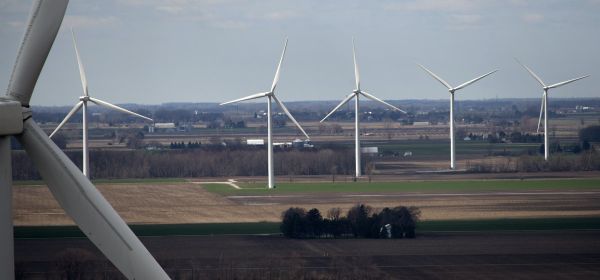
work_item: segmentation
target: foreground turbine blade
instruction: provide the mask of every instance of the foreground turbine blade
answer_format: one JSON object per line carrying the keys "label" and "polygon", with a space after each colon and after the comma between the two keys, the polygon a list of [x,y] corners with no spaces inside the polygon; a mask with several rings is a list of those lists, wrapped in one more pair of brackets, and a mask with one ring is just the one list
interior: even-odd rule
{"label": "foreground turbine blade", "polygon": [[101,194],[71,161],[46,135],[30,117],[24,124],[24,130],[22,134],[16,136],[25,149],[56,199],[66,212],[75,222],[82,231],[119,270],[129,279],[168,279],[167,275],[143,245],[117,213]]}
{"label": "foreground turbine blade", "polygon": [[77,46],[76,41],[75,34],[73,30],[71,28],[73,43],[75,49],[78,65],[80,77],[83,89],[84,94],[85,96],[89,96],[88,91],[88,87],[87,80],[84,69]]}
{"label": "foreground turbine blade", "polygon": [[352,38],[353,50],[354,72],[355,74],[355,80],[356,90],[360,91],[360,77],[357,62],[356,57],[355,46],[355,42],[354,38]]}
{"label": "foreground turbine blade", "polygon": [[468,86],[494,73],[498,71],[499,70],[495,70],[493,71],[492,71],[476,78],[466,82],[460,85],[455,88],[454,89],[454,90],[458,90]]}
{"label": "foreground turbine blade", "polygon": [[269,91],[274,92],[275,89],[277,85],[280,75],[280,71],[282,63],[284,59],[285,54],[287,47],[288,40],[287,37],[284,44],[284,48],[279,62],[272,85],[271,90]]}
{"label": "foreground turbine blade", "polygon": [[230,101],[222,103],[219,105],[223,105],[235,103],[248,100],[255,99],[259,98],[264,97],[270,94],[269,92],[262,92],[264,93],[259,93],[251,95],[245,97]]}
{"label": "foreground turbine blade", "polygon": [[519,64],[530,73],[531,76],[540,83],[541,86],[545,88],[546,86],[545,84],[540,77],[535,74],[532,70],[525,65],[521,63],[518,59],[515,58],[515,61]]}
{"label": "foreground turbine blade", "polygon": [[542,98],[540,113],[538,121],[537,132],[538,134],[540,130],[541,123],[544,107],[546,93],[544,93],[542,97]]}
{"label": "foreground turbine blade", "polygon": [[72,108],[63,120],[55,129],[50,135],[49,137],[52,138],[64,124],[82,107],[83,103],[83,101],[80,101]]}
{"label": "foreground turbine blade", "polygon": [[435,79],[438,81],[448,89],[452,89],[452,88],[449,83],[448,83],[444,80],[435,74],[431,71],[426,68],[422,65],[421,64],[417,64],[417,65],[429,74]]}
{"label": "foreground turbine blade", "polygon": [[325,120],[342,106],[348,102],[350,100],[356,95],[355,93],[351,93],[344,99],[329,113],[319,122],[321,122],[325,121]]}
{"label": "foreground turbine blade", "polygon": [[151,121],[153,121],[153,119],[147,117],[136,113],[125,109],[116,105],[94,98],[90,97],[89,100],[94,103],[98,105],[102,106],[119,111],[125,113],[142,118]]}
{"label": "foreground turbine blade", "polygon": [[395,110],[402,112],[406,114],[406,112],[405,111],[398,108],[397,107],[390,104],[364,91],[360,91],[361,94],[370,99],[374,101],[379,102]]}
{"label": "foreground turbine blade", "polygon": [[273,100],[274,98],[276,102],[285,113],[294,123],[302,132],[307,138],[310,138],[303,128],[301,126],[295,119],[283,103],[283,102],[278,99],[274,94],[273,96]]}
{"label": "foreground turbine blade", "polygon": [[22,42],[20,46],[16,61],[8,87],[7,93],[24,106],[28,106],[37,80],[60,27],[69,0],[58,0],[52,1],[34,0],[32,11],[29,18],[26,31]]}
{"label": "foreground turbine blade", "polygon": [[569,80],[562,82],[558,83],[548,86],[548,88],[555,88],[574,82],[588,77],[591,75],[586,75],[584,76],[583,76]]}

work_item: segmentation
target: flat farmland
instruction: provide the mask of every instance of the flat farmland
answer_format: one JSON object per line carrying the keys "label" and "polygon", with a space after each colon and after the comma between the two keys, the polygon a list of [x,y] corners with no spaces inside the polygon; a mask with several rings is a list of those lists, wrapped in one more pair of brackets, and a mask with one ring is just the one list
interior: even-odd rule
{"label": "flat farmland", "polygon": [[[597,231],[522,231],[518,232],[427,233],[418,235],[416,239],[377,240],[373,239],[328,239],[292,240],[277,236],[181,236],[141,237],[142,241],[170,275],[174,279],[598,279],[600,275],[600,239]],[[88,269],[85,274],[120,279],[119,274],[87,239],[17,239],[15,245],[17,270],[26,279],[48,279],[58,274],[56,255],[67,248],[87,251]]]}
{"label": "flat farmland", "polygon": [[[600,178],[572,179],[518,179],[484,180],[480,179],[460,180],[443,179],[452,176],[448,175],[440,180],[391,182],[341,182],[337,183],[309,182],[279,183],[276,190],[266,190],[263,183],[239,183],[240,190],[224,183],[202,181],[194,179],[179,181],[130,180],[113,182],[105,181],[97,183],[97,187],[126,221],[131,224],[182,224],[205,223],[276,222],[280,220],[281,212],[291,207],[317,208],[324,212],[333,207],[339,207],[346,210],[358,203],[365,203],[378,208],[401,205],[419,207],[425,220],[567,217],[600,217]],[[26,183],[14,187],[13,197],[15,226],[72,225],[72,221],[64,212],[44,185]]]}

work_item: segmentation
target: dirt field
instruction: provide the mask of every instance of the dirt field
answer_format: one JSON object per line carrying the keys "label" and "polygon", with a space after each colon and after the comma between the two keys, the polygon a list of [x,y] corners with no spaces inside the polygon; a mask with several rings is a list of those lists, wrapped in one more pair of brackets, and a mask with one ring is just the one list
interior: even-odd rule
{"label": "dirt field", "polygon": [[[281,195],[260,195],[240,196],[235,194],[222,196],[206,191],[201,184],[189,182],[184,183],[126,184],[99,184],[98,188],[127,222],[137,224],[155,223],[159,224],[188,223],[199,223],[279,221],[281,212],[292,206],[308,208],[316,207],[324,212],[333,207],[339,207],[345,210],[357,203],[366,203],[374,207],[385,207],[401,205],[420,207],[424,220],[478,219],[537,217],[600,216],[600,188],[583,190],[557,189],[533,191],[448,192],[421,193],[417,192],[370,193],[297,193]],[[15,225],[70,225],[74,223],[67,217],[46,187],[29,185],[14,187],[14,217]]]}
{"label": "dirt field", "polygon": [[[352,239],[291,240],[275,236],[206,236],[141,238],[145,245],[174,279],[381,279],[600,279],[600,236],[598,231],[540,231],[533,232],[477,233],[449,233],[421,234],[415,239],[378,240]],[[77,248],[90,253],[87,274],[111,279],[118,274],[87,239],[28,239],[17,240],[15,245],[17,270],[26,279],[51,279],[58,274],[56,256],[68,248]]]}

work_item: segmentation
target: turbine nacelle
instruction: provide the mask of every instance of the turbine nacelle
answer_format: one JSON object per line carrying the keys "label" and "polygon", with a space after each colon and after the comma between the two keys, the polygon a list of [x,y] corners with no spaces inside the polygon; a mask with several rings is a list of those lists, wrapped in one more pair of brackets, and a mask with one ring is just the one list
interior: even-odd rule
{"label": "turbine nacelle", "polygon": [[79,99],[81,101],[86,102],[90,101],[90,97],[88,96],[80,96]]}

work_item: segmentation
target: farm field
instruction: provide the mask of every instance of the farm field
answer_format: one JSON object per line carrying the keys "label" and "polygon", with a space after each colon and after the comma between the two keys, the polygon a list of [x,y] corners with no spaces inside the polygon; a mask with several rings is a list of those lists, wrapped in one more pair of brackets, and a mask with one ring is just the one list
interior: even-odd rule
{"label": "farm field", "polygon": [[600,189],[600,179],[577,179],[535,180],[503,180],[431,181],[379,182],[349,182],[327,183],[291,183],[283,182],[277,184],[277,188],[271,190],[264,188],[264,183],[245,183],[239,184],[240,189],[236,189],[226,185],[217,184],[205,185],[205,189],[215,193],[224,194],[248,195],[261,194],[297,193],[301,192],[305,193],[320,192],[358,192],[362,193],[395,192],[473,192],[541,190],[577,190]]}
{"label": "farm field", "polygon": [[[314,278],[337,279],[587,279],[597,279],[600,275],[600,239],[597,231],[532,231],[528,232],[453,232],[420,234],[416,239],[377,240],[373,239],[334,239],[291,240],[276,236],[181,236],[141,237],[142,241],[170,275],[175,279],[282,279]],[[118,273],[87,239],[69,238],[65,239],[17,239],[15,243],[17,270],[26,279],[45,279],[59,273],[57,256],[68,248],[79,253],[77,261],[87,261],[88,275],[109,276],[118,279]]]}
{"label": "farm field", "polygon": [[[457,220],[527,218],[600,217],[600,178],[570,179],[524,179],[485,180],[474,178],[467,180],[449,180],[447,175],[438,180],[424,181],[420,180],[403,182],[342,182],[338,183],[310,182],[280,183],[276,190],[266,190],[263,183],[240,183],[241,189],[236,189],[229,185],[196,179],[165,181],[142,180],[136,183],[126,180],[96,184],[99,190],[129,224],[181,224],[279,222],[282,211],[290,207],[317,208],[324,212],[333,207],[338,207],[345,211],[357,203],[365,203],[377,208],[399,206],[416,206],[421,210],[422,220]],[[38,184],[26,185],[19,184],[13,191],[14,223],[19,226],[72,225],[72,220],[67,216],[46,187]]]}

